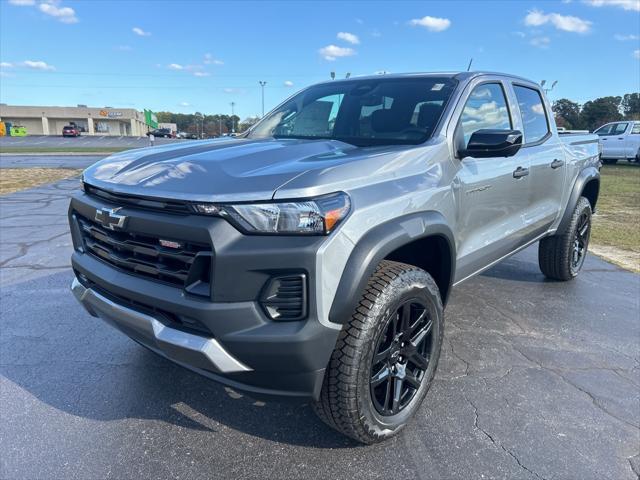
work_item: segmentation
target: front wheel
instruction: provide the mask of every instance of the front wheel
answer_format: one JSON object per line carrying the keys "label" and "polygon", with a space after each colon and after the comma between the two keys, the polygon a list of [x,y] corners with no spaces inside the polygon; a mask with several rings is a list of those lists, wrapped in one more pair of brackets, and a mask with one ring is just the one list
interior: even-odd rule
{"label": "front wheel", "polygon": [[444,324],[443,308],[438,288],[433,279],[427,272],[411,265],[383,260],[372,275],[353,315],[340,334],[326,372],[319,401],[315,402],[314,409],[320,418],[331,427],[360,442],[370,444],[382,441],[396,434],[408,423],[421,404],[431,384],[437,366],[443,338]]}
{"label": "front wheel", "polygon": [[542,272],[550,279],[565,281],[575,278],[583,266],[587,253],[591,230],[592,209],[589,201],[581,196],[575,207],[570,220],[563,232],[557,232],[552,236],[544,238],[539,242],[539,266]]}

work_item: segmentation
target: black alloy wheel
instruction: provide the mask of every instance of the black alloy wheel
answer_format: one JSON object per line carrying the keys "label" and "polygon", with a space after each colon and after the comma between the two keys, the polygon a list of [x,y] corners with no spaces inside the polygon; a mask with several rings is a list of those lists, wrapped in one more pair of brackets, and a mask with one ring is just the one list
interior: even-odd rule
{"label": "black alloy wheel", "polygon": [[571,261],[571,268],[573,272],[578,272],[581,268],[586,257],[590,235],[591,225],[589,212],[583,211],[578,220],[573,246]]}
{"label": "black alloy wheel", "polygon": [[370,371],[370,389],[372,402],[377,412],[383,416],[392,416],[398,414],[411,402],[418,391],[425,376],[433,350],[433,338],[432,333],[433,321],[426,306],[417,298],[406,300],[390,317],[384,330],[378,337]]}

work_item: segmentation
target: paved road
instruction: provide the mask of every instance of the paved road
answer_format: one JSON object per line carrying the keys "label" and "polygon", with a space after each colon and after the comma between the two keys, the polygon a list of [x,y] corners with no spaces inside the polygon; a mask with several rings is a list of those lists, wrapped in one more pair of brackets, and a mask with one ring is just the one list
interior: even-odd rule
{"label": "paved road", "polygon": [[79,168],[83,169],[89,166],[105,157],[104,155],[99,156],[91,155],[48,155],[44,156],[38,155],[22,155],[0,154],[0,168],[31,168],[35,167],[40,168],[68,168],[72,169]]}
{"label": "paved road", "polygon": [[640,278],[591,256],[578,280],[563,284],[544,281],[535,262],[535,250],[530,249],[457,288],[448,308],[444,350],[435,383],[415,421],[396,439],[370,448],[356,445],[318,422],[307,406],[255,402],[156,357],[105,324],[83,312],[67,290],[72,277],[68,262],[71,247],[65,219],[68,193],[78,183],[74,180],[0,198],[1,269],[0,372],[0,478],[208,478],[445,479],[635,479],[640,471]]}
{"label": "paved road", "polygon": [[[24,137],[0,137],[0,146],[9,147],[30,148],[28,147],[44,148],[53,147],[57,148],[76,147],[89,147],[93,148],[106,147],[123,147],[136,148],[148,146],[149,142],[148,137],[102,136],[93,136],[83,135],[77,137],[48,136],[38,135],[32,135]],[[189,141],[181,139],[155,138],[155,142],[157,145],[176,142]]]}

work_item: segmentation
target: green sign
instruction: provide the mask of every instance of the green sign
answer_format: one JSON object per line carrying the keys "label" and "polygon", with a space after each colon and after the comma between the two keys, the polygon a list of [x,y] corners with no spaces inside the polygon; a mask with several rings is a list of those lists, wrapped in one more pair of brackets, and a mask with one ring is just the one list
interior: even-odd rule
{"label": "green sign", "polygon": [[152,128],[158,128],[158,123],[156,114],[150,110],[145,109],[144,111],[145,121],[146,125],[150,126]]}

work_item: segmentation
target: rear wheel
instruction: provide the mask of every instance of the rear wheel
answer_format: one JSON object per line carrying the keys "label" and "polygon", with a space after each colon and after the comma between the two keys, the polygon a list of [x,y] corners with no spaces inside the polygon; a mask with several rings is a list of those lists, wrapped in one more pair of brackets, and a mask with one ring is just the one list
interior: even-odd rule
{"label": "rear wheel", "polygon": [[383,261],[372,276],[349,323],[342,330],[327,369],[319,401],[314,404],[314,410],[325,423],[360,442],[368,444],[379,442],[394,435],[406,425],[421,404],[431,384],[438,362],[444,330],[443,309],[438,288],[431,276],[419,268],[397,262]]}
{"label": "rear wheel", "polygon": [[575,278],[583,266],[587,253],[591,230],[591,224],[592,212],[590,202],[584,197],[580,197],[567,226],[563,232],[558,232],[552,236],[544,238],[539,242],[539,266],[542,272],[549,278],[564,281]]}

